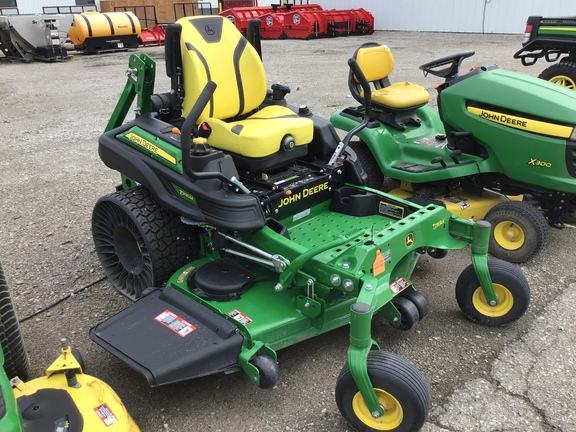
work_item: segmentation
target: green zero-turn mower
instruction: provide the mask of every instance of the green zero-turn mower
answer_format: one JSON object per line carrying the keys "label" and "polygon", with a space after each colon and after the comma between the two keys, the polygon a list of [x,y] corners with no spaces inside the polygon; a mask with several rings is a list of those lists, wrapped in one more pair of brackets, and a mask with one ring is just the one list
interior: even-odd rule
{"label": "green zero-turn mower", "polygon": [[[456,285],[456,299],[466,318],[486,325],[502,325],[520,318],[529,306],[529,285],[520,270],[506,261],[487,259],[490,224],[458,218],[441,206],[400,199],[362,186],[365,176],[347,142],[369,123],[361,121],[342,142],[330,122],[311,113],[306,107],[289,107],[284,96],[290,89],[276,84],[268,91],[259,48],[259,27],[253,23],[245,39],[228,19],[219,16],[185,17],[166,28],[166,67],[173,84],[169,93],[153,94],[155,64],[145,53],[130,57],[127,84],[105,132],[99,140],[99,153],[105,165],[122,173],[122,182],[117,191],[98,200],[93,213],[92,229],[96,250],[110,284],[136,303],[91,329],[90,338],[144,375],[151,385],[158,386],[216,373],[243,370],[257,387],[272,388],[279,380],[278,350],[341,326],[350,325],[348,360],[336,382],[336,402],[345,419],[357,430],[417,431],[425,423],[430,404],[428,384],[412,365],[396,355],[381,351],[370,330],[372,318],[378,312],[396,329],[409,330],[430,310],[426,298],[413,287],[410,276],[420,256],[430,250],[471,248],[472,264],[461,273]],[[126,113],[137,95],[137,118],[123,124]]]}
{"label": "green zero-turn mower", "polygon": [[[435,60],[421,66],[425,75],[430,73],[446,79],[438,88],[438,112],[427,104],[430,95],[423,87],[406,82],[392,84],[389,78],[394,66],[394,59],[388,46],[368,42],[358,49],[351,60],[359,65],[360,73],[350,71],[348,82],[352,94],[362,105],[344,109],[332,115],[331,121],[338,129],[351,130],[369,118],[368,126],[357,133],[358,140],[350,143],[368,176],[366,185],[384,190],[402,198],[415,197],[424,205],[431,202],[438,202],[460,217],[489,221],[493,227],[490,239],[490,254],[512,262],[524,262],[535,256],[544,246],[548,237],[548,224],[558,228],[574,221],[574,206],[576,202],[576,93],[536,78],[504,70],[494,65],[475,67],[464,73],[458,73],[462,61],[475,53],[470,51]],[[365,92],[372,95],[367,105],[364,96]]]}
{"label": "green zero-turn mower", "polygon": [[66,339],[60,340],[60,355],[46,370],[46,375],[26,381],[29,377],[31,370],[28,356],[3,269],[0,262],[0,432],[140,432],[140,430],[113,389],[100,379],[85,373],[85,364],[78,350],[71,347]]}

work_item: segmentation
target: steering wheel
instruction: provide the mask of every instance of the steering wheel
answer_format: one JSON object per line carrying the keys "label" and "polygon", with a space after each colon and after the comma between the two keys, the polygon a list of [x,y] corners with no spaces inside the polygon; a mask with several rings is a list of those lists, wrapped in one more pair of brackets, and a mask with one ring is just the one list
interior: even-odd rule
{"label": "steering wheel", "polygon": [[[425,76],[429,73],[439,77],[450,79],[458,73],[461,62],[466,58],[470,57],[475,54],[475,51],[465,51],[437,59],[424,64],[419,67],[423,72]],[[437,69],[443,66],[447,66],[445,68]]]}

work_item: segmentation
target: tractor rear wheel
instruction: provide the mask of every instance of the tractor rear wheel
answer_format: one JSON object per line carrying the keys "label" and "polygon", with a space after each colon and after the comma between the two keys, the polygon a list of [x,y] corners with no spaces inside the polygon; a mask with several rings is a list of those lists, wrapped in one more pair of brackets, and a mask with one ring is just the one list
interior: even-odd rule
{"label": "tractor rear wheel", "polygon": [[460,275],[456,284],[456,300],[463,314],[470,320],[484,325],[495,326],[505,325],[517,320],[525,314],[530,301],[530,287],[523,273],[514,265],[506,261],[491,259],[487,262],[495,293],[498,299],[498,304],[494,305],[489,304],[484,294],[480,283],[476,275],[473,265],[469,265]]}
{"label": "tractor rear wheel", "polygon": [[540,211],[528,203],[519,201],[507,201],[493,207],[485,216],[485,220],[491,223],[492,227],[489,244],[489,251],[494,257],[515,263],[522,263],[531,259],[539,253],[548,241],[549,232],[547,221]]}
{"label": "tractor rear wheel", "polygon": [[563,61],[546,68],[539,76],[539,78],[544,79],[551,82],[576,91],[576,62],[570,61]]}
{"label": "tractor rear wheel", "polygon": [[346,364],[340,373],[336,383],[335,396],[338,408],[346,421],[351,425],[353,429],[362,432],[384,431],[403,432],[411,432],[420,430],[426,420],[430,406],[430,397],[428,385],[418,370],[410,363],[401,357],[394,354],[382,351],[371,351],[368,355],[367,363],[368,375],[380,404],[384,410],[384,414],[376,419],[369,410],[350,372],[348,364]]}
{"label": "tractor rear wheel", "polygon": [[348,145],[356,154],[360,164],[367,175],[367,179],[365,182],[365,186],[386,192],[388,192],[399,187],[399,181],[385,176],[383,174],[367,144],[361,141],[353,141]]}
{"label": "tractor rear wheel", "polygon": [[198,254],[198,238],[194,228],[182,223],[178,215],[163,209],[156,204],[150,192],[140,186],[107,195],[98,200],[93,212],[92,230],[96,251],[108,280],[120,293],[133,300],[139,299],[147,288],[161,286],[177,270],[185,264],[195,259]]}
{"label": "tractor rear wheel", "polygon": [[4,370],[9,378],[13,378],[17,376],[22,380],[27,380],[30,375],[30,364],[20,329],[19,321],[16,316],[11,297],[10,291],[0,262],[0,342],[1,348],[4,354]]}

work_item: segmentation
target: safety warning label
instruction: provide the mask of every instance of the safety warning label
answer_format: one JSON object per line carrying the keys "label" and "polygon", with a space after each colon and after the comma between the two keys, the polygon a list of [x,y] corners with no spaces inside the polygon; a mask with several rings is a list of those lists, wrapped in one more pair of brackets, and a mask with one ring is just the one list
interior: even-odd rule
{"label": "safety warning label", "polygon": [[186,336],[195,330],[196,330],[196,327],[172,312],[168,310],[166,310],[159,315],[155,317],[155,320],[162,324],[176,333],[182,337]]}
{"label": "safety warning label", "polygon": [[99,417],[107,427],[117,422],[117,419],[112,411],[105,402],[104,404],[98,406],[94,408],[94,410]]}

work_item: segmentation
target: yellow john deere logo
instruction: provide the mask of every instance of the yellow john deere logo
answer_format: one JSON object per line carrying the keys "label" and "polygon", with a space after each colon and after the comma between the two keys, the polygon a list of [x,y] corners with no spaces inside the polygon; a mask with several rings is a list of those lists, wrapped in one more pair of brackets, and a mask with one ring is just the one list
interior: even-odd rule
{"label": "yellow john deere logo", "polygon": [[411,247],[414,243],[414,235],[413,233],[410,233],[406,236],[405,240],[405,244],[407,248]]}
{"label": "yellow john deere logo", "polygon": [[176,164],[176,160],[174,156],[171,155],[159,147],[142,137],[138,135],[133,132],[130,132],[125,135],[125,138],[154,154],[164,159],[173,164]]}
{"label": "yellow john deere logo", "polygon": [[467,109],[470,113],[478,116],[492,122],[533,133],[541,134],[561,138],[569,138],[573,131],[573,127],[560,124],[553,123],[512,115],[490,110],[468,106]]}

